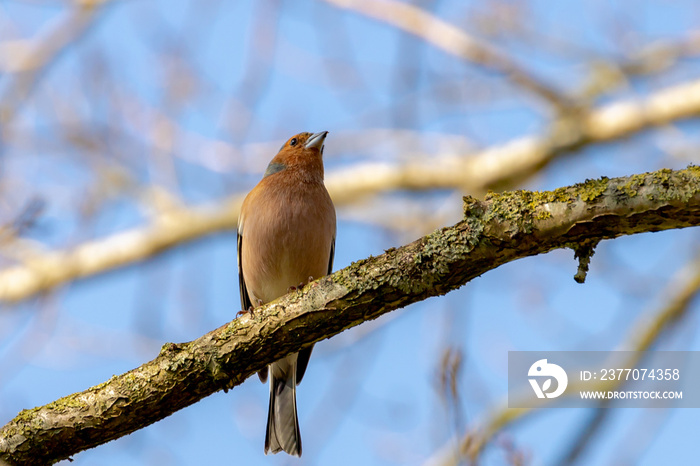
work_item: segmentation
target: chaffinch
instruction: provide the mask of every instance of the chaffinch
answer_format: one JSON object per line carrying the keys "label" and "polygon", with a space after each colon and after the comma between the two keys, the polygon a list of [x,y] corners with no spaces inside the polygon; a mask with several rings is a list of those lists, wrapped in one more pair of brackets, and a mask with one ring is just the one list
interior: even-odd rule
{"label": "chaffinch", "polygon": [[[243,309],[248,310],[273,300],[287,293],[290,289],[307,281],[331,273],[334,256],[336,229],[336,216],[334,207],[323,181],[324,173],[322,156],[327,131],[316,133],[301,133],[289,139],[270,163],[262,179],[246,197],[242,205],[237,232],[239,282]],[[262,382],[266,382],[270,370],[270,397],[264,453],[284,451],[291,455],[301,456],[302,448],[296,407],[296,386],[303,378],[312,349],[308,347],[271,364],[258,374]]]}

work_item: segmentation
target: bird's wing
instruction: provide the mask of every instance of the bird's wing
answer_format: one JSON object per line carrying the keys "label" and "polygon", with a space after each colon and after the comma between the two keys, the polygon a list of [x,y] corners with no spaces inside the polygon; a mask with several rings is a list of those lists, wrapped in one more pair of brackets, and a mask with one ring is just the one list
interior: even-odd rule
{"label": "bird's wing", "polygon": [[[243,272],[242,263],[242,259],[243,237],[241,225],[239,224],[237,231],[237,260],[239,279],[240,298],[241,302],[242,310],[246,311],[252,308],[253,306],[249,296]],[[264,383],[267,381],[268,371],[267,367],[258,372],[259,379]]]}
{"label": "bird's wing", "polygon": [[335,249],[335,236],[332,241],[331,246],[329,258],[329,262],[327,274],[331,274],[332,272],[334,259]]}
{"label": "bird's wing", "polygon": [[[305,373],[311,354],[314,345],[312,345],[299,351],[297,361],[297,368],[296,381],[297,385],[300,383]],[[335,249],[335,238],[333,238],[331,245],[328,269],[328,274],[331,274],[333,266]]]}
{"label": "bird's wing", "polygon": [[239,281],[240,294],[242,310],[245,311],[249,310],[253,306],[249,296],[243,273],[242,261],[243,236],[241,231],[237,231],[237,258]]}

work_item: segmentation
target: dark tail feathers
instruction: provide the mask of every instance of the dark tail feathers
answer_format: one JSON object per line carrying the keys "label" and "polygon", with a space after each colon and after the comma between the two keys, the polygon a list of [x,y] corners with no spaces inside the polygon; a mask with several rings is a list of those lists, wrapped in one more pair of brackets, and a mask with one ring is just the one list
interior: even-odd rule
{"label": "dark tail feathers", "polygon": [[291,455],[300,457],[302,452],[301,438],[297,414],[296,397],[296,385],[293,370],[289,377],[282,379],[276,378],[270,374],[270,397],[265,444],[265,453],[276,453],[284,451]]}

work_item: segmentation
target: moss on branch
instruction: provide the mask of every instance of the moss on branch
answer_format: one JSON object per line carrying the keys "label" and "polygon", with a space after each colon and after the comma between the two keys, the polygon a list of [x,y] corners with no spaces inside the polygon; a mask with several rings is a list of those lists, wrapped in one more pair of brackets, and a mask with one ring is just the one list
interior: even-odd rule
{"label": "moss on branch", "polygon": [[516,191],[489,195],[482,201],[464,197],[464,219],[455,225],[443,228],[400,248],[393,248],[378,256],[358,261],[347,267],[225,325],[189,343],[164,345],[156,359],[83,392],[67,396],[47,405],[24,411],[0,430],[0,459],[12,464],[43,464],[52,463],[149,425],[220,390],[236,386],[270,362],[299,349],[390,311],[430,297],[447,293],[488,271],[510,261],[560,248],[587,244],[624,235],[700,225],[700,168],[691,167],[680,171],[666,170],[614,179],[602,178],[547,192]]}

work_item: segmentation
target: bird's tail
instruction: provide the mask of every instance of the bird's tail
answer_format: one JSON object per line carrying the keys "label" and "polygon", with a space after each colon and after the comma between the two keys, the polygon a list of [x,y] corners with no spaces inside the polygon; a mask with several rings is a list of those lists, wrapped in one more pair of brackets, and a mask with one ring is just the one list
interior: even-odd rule
{"label": "bird's tail", "polygon": [[296,373],[295,368],[283,378],[275,377],[271,372],[270,377],[270,397],[265,444],[265,453],[277,453],[282,450],[293,456],[301,456],[302,449],[296,402]]}

